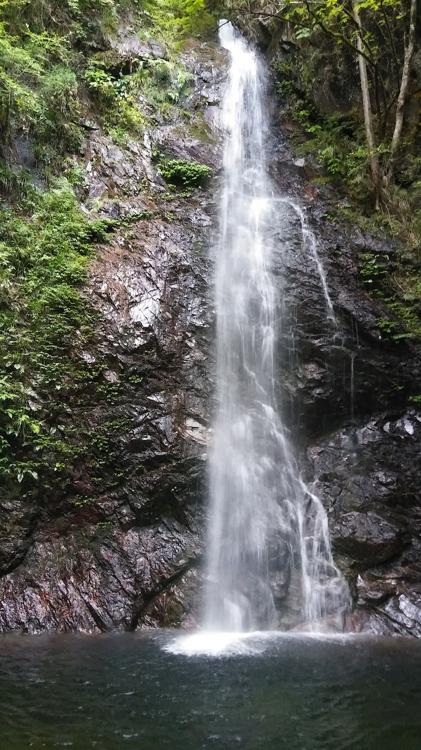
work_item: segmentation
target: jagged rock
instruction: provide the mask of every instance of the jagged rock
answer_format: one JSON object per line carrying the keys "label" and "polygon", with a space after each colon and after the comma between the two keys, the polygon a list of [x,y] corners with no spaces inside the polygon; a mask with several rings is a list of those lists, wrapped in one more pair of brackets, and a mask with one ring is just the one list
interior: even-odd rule
{"label": "jagged rock", "polygon": [[[365,631],[419,634],[417,621],[421,616],[419,593],[421,586],[421,567],[420,561],[421,541],[421,489],[419,479],[419,449],[421,438],[421,414],[415,410],[410,410],[399,416],[384,414],[364,424],[343,429],[309,448],[308,453],[311,463],[310,475],[316,479],[314,487],[324,502],[328,511],[334,546],[340,556],[340,562],[355,589],[357,605],[364,610],[360,624]],[[415,624],[409,625],[400,613],[402,596],[411,601],[411,610]],[[390,623],[393,614],[394,623]]]}
{"label": "jagged rock", "polygon": [[[210,371],[208,366],[213,324],[209,279],[213,276],[209,252],[215,207],[214,189],[184,197],[167,195],[156,189],[151,143],[146,136],[121,148],[100,130],[88,132],[85,150],[85,202],[101,216],[122,222],[93,261],[85,294],[97,313],[97,325],[92,347],[79,355],[94,377],[97,367],[101,369],[102,388],[118,395],[98,402],[88,393],[70,405],[71,418],[80,430],[96,431],[107,425],[110,452],[100,466],[86,464],[82,458],[74,468],[73,482],[64,495],[58,487],[42,498],[6,498],[0,507],[5,535],[0,537],[0,629],[28,631],[132,629],[139,626],[184,622],[192,606],[193,568],[201,554],[206,443],[209,418]],[[154,132],[157,141],[161,137],[175,155],[178,149],[186,159],[217,163],[218,133],[214,126],[212,139],[192,138],[175,123]],[[211,63],[212,53],[204,60],[189,52],[190,64],[208,73],[206,85],[216,89],[223,78]],[[207,101],[198,94],[197,107],[208,108]],[[201,76],[197,85],[202,89],[205,84]]]}
{"label": "jagged rock", "polygon": [[[64,534],[54,539],[41,539],[33,546],[24,563],[16,573],[2,577],[1,585],[0,629],[4,631],[18,628],[24,632],[35,633],[58,630],[62,632],[74,630],[85,632],[104,631],[117,628],[126,630],[135,629],[144,609],[151,606],[169,582],[181,576],[190,566],[186,548],[187,529],[173,521],[141,529],[133,527],[124,532],[117,528],[103,540],[104,527],[85,525],[82,536],[79,529],[71,528]],[[193,545],[191,553],[198,554]]]}
{"label": "jagged rock", "polygon": [[25,555],[31,544],[31,534],[33,530],[36,518],[36,509],[32,506],[28,504],[25,497],[21,497],[11,496],[0,501],[0,575],[6,573],[15,567],[24,559]]}
{"label": "jagged rock", "polygon": [[388,522],[380,515],[373,513],[348,512],[342,515],[338,521],[331,526],[331,533],[334,546],[337,551],[348,556],[358,565],[372,565],[389,560],[403,550],[405,543],[401,529],[397,526]]}
{"label": "jagged rock", "polygon": [[167,52],[164,46],[155,40],[151,39],[146,40],[142,40],[131,24],[130,19],[126,19],[124,23],[115,31],[107,35],[106,41],[110,49],[115,56],[123,61],[165,59],[167,59]]}
{"label": "jagged rock", "polygon": [[366,632],[389,636],[398,635],[421,637],[421,586],[416,590],[412,590],[389,599],[386,604],[382,604],[369,610],[360,610],[355,618],[356,628],[359,632]]}
{"label": "jagged rock", "polygon": [[130,149],[124,149],[118,146],[100,131],[93,131],[86,144],[84,157],[85,163],[85,183],[88,201],[124,198],[137,196],[142,193],[142,184],[147,178],[147,164],[149,156],[143,144],[132,143]]}

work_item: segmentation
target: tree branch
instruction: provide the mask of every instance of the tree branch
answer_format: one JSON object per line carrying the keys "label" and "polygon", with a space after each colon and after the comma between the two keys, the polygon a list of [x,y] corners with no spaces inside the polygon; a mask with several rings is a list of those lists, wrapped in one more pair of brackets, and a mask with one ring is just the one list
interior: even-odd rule
{"label": "tree branch", "polygon": [[410,69],[415,48],[417,9],[417,0],[411,0],[408,40],[405,49],[403,66],[400,89],[397,102],[395,126],[392,138],[390,154],[386,178],[385,177],[386,184],[389,184],[393,178],[395,164],[400,145],[404,121],[404,112],[407,96],[410,77]]}

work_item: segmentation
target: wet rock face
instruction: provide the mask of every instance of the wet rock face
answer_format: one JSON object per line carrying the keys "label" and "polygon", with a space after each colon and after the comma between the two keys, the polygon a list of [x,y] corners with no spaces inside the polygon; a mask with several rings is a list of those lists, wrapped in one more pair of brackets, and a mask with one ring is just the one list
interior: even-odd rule
{"label": "wet rock face", "polygon": [[125,147],[117,146],[99,129],[92,129],[85,147],[84,204],[99,215],[122,223],[98,251],[84,294],[95,312],[96,330],[88,349],[78,353],[88,373],[85,390],[67,406],[83,444],[90,435],[93,455],[80,456],[71,468],[71,481],[65,489],[41,490],[39,497],[4,497],[0,504],[0,630],[47,631],[95,631],[193,623],[198,600],[196,568],[200,559],[204,524],[203,506],[212,370],[210,366],[214,320],[210,296],[212,272],[211,250],[216,198],[215,182],[184,196],[169,191],[158,174],[151,151],[158,148],[170,157],[201,161],[214,169],[219,162],[220,134],[214,120],[214,108],[224,73],[214,65],[220,50],[207,47],[189,51],[186,61],[197,85],[189,98],[203,118],[203,139],[189,130],[181,114]]}
{"label": "wet rock face", "polygon": [[[186,550],[190,536],[193,550],[196,541],[183,525],[172,520],[144,528],[135,527],[125,530],[116,526],[111,535],[107,532],[102,540],[97,534],[93,543],[89,526],[84,529],[84,537],[80,528],[51,540],[42,536],[31,548],[23,564],[15,573],[2,579],[0,620],[2,631],[20,629],[26,632],[58,631],[63,632],[78,630],[84,632],[105,631],[113,629],[134,629],[147,615],[149,608],[154,608],[162,592],[190,569]],[[161,607],[160,619],[164,620],[165,608]],[[156,619],[151,617],[150,624],[156,624]]]}
{"label": "wet rock face", "polygon": [[282,229],[279,233],[276,263],[283,308],[279,345],[280,399],[295,442],[306,452],[309,463],[303,462],[304,474],[326,505],[336,560],[349,580],[355,604],[352,628],[377,633],[420,635],[421,547],[421,493],[420,468],[421,414],[407,408],[408,396],[418,392],[420,379],[420,347],[391,341],[384,337],[378,322],[388,316],[387,310],[364,291],[358,269],[360,253],[394,256],[394,245],[331,223],[324,214],[329,203],[321,202],[301,165],[293,163],[287,143],[277,138],[272,163],[273,176],[281,191],[291,202],[305,207],[308,224],[316,237],[318,255],[325,272],[336,319],[329,322],[328,307],[314,258],[300,236],[300,221],[291,205],[283,206]]}
{"label": "wet rock face", "polygon": [[[200,570],[205,524],[206,456],[212,407],[214,319],[212,296],[213,263],[211,250],[216,226],[217,176],[222,159],[217,111],[225,67],[220,51],[207,45],[190,49],[183,57],[194,81],[186,106],[200,116],[200,127],[188,128],[182,116],[161,123],[125,147],[115,144],[99,129],[92,129],[85,145],[84,205],[122,224],[98,252],[85,293],[96,314],[96,333],[88,349],[80,353],[94,384],[69,406],[73,423],[83,437],[88,431],[100,459],[93,463],[87,455],[71,467],[71,483],[65,487],[41,488],[37,497],[22,497],[18,492],[0,500],[0,629],[34,632],[50,630],[90,632],[151,626],[195,626],[200,606]],[[356,608],[352,620],[355,630],[421,636],[421,510],[420,465],[421,414],[407,408],[407,394],[416,392],[421,367],[416,348],[384,340],[377,321],[387,312],[364,291],[358,272],[359,252],[393,252],[393,248],[346,228],[332,224],[303,164],[295,159],[277,129],[270,158],[273,179],[289,203],[280,204],[274,261],[280,304],[278,389],[284,415],[302,457],[303,472],[327,508],[336,559],[350,581]],[[211,185],[186,197],[168,192],[152,158],[156,149],[170,158],[191,159],[208,164],[215,174]],[[300,219],[291,202],[305,207],[309,227],[314,231],[335,311],[335,321],[330,320],[320,274],[308,244],[303,243]],[[165,56],[165,51],[118,33],[111,46],[121,61]],[[290,586],[288,571],[276,581],[277,602],[281,608]]]}
{"label": "wet rock face", "polygon": [[[417,391],[421,375],[420,350],[410,344],[397,343],[384,336],[379,323],[390,315],[382,304],[370,297],[364,289],[359,271],[359,257],[365,252],[394,255],[394,247],[350,228],[333,224],[326,216],[329,207],[294,162],[288,145],[282,138],[276,139],[272,164],[273,179],[288,202],[279,206],[281,226],[276,230],[279,250],[275,258],[275,269],[278,275],[281,301],[279,361],[281,398],[285,416],[297,438],[305,442],[311,437],[327,433],[348,420],[362,418],[391,406],[405,408],[409,395]],[[334,309],[335,321],[329,320],[329,309],[323,290],[323,284],[310,242],[303,242],[300,219],[293,204],[303,207],[308,226],[315,236],[317,254],[323,268]],[[333,200],[328,193],[324,200]]]}
{"label": "wet rock face", "polygon": [[[86,294],[96,309],[99,319],[93,347],[82,354],[91,368],[102,366],[104,387],[110,394],[109,400],[73,404],[75,422],[82,430],[87,426],[108,442],[110,452],[97,467],[78,462],[71,487],[65,497],[54,496],[32,508],[16,501],[2,503],[0,511],[8,520],[0,550],[0,564],[5,575],[0,579],[0,630],[49,631],[132,629],[145,622],[150,623],[184,621],[191,601],[183,608],[169,601],[154,602],[187,575],[187,591],[191,589],[189,572],[200,558],[206,446],[208,433],[208,395],[211,389],[207,367],[212,319],[206,280],[209,274],[209,214],[192,197],[190,206],[173,204],[172,212],[180,211],[180,219],[168,222],[160,218],[136,222],[129,237],[117,236],[109,246],[103,248],[93,266]],[[94,474],[101,473],[99,488]],[[183,603],[184,588],[177,595]]]}
{"label": "wet rock face", "polygon": [[400,528],[386,521],[382,516],[371,512],[365,513],[352,512],[343,514],[333,526],[332,530],[336,548],[340,552],[364,564],[372,564],[381,563],[389,560],[401,552],[405,545]]}
{"label": "wet rock face", "polygon": [[421,413],[411,409],[398,418],[388,415],[382,415],[358,427],[353,426],[343,429],[307,449],[311,465],[309,473],[315,480],[315,490],[320,494],[328,511],[333,545],[339,562],[350,580],[357,607],[354,617],[355,628],[370,632],[399,633],[419,636],[421,617],[421,489],[419,479],[421,427]]}

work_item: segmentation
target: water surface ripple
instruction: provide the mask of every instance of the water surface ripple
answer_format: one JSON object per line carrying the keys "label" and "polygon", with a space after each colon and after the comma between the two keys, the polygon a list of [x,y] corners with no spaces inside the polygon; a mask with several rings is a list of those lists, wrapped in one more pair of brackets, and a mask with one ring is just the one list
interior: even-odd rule
{"label": "water surface ripple", "polygon": [[421,746],[421,643],[402,639],[388,640],[352,636],[323,639],[300,636],[284,636],[267,639],[260,655],[241,654],[231,657],[180,656],[163,652],[163,647],[174,640],[175,633],[113,635],[90,638],[76,636],[4,637],[0,642],[0,747],[5,750],[69,748],[76,750],[166,750],[234,749],[251,750],[419,750]]}

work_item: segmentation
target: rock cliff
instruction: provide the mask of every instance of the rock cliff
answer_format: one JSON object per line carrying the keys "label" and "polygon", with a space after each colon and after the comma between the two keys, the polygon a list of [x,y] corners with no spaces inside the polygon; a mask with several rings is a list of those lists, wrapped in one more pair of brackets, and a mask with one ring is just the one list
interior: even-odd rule
{"label": "rock cliff", "polygon": [[[34,633],[49,630],[90,632],[156,626],[191,626],[197,622],[206,501],[206,454],[212,409],[214,316],[212,302],[213,246],[221,155],[217,113],[227,63],[216,44],[195,43],[182,55],[192,86],[182,106],[195,113],[194,125],[186,125],[182,109],[123,146],[112,141],[96,122],[90,122],[79,161],[85,175],[81,204],[115,226],[109,241],[99,246],[83,295],[95,312],[95,331],[88,348],[74,353],[84,364],[86,384],[70,398],[68,419],[83,442],[89,434],[93,445],[69,467],[70,481],[61,487],[52,482],[33,493],[7,491],[0,501],[0,629]],[[421,636],[421,506],[420,465],[421,414],[407,401],[419,388],[420,360],[418,346],[388,339],[381,324],[390,313],[365,289],[360,269],[364,253],[393,256],[394,246],[329,219],[329,208],[335,196],[327,189],[315,189],[300,161],[294,159],[275,112],[271,147],[272,176],[284,196],[304,208],[327,278],[337,320],[330,320],[316,262],[303,236],[300,219],[292,205],[279,204],[284,216],[274,267],[285,312],[279,336],[279,393],[305,476],[322,498],[328,512],[336,559],[349,578],[356,606],[351,627],[364,631]],[[208,165],[212,175],[192,189],[170,188],[159,169],[161,158]],[[165,55],[158,45],[133,50],[133,42],[121,36],[117,52],[122,57]]]}

